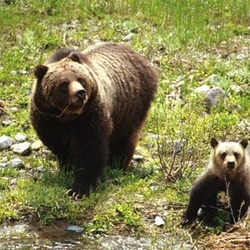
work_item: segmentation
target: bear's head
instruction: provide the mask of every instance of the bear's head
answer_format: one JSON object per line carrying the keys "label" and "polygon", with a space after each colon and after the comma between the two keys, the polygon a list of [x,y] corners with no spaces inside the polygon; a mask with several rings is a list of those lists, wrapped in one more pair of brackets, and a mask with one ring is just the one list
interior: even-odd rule
{"label": "bear's head", "polygon": [[217,139],[213,138],[211,140],[211,144],[214,149],[214,151],[213,160],[217,168],[218,168],[222,171],[230,174],[231,173],[237,172],[237,171],[243,164],[245,160],[245,148],[247,147],[248,143],[247,139],[244,139],[238,142],[219,142]]}
{"label": "bear's head", "polygon": [[55,62],[45,65],[37,65],[34,70],[34,73],[36,77],[36,81],[33,87],[33,92],[32,96],[34,104],[37,110],[46,115],[64,119],[75,117],[80,115],[84,110],[84,108],[91,95],[95,92],[95,87],[91,74],[87,65],[82,63],[80,55],[74,52],[67,57],[57,62]]}

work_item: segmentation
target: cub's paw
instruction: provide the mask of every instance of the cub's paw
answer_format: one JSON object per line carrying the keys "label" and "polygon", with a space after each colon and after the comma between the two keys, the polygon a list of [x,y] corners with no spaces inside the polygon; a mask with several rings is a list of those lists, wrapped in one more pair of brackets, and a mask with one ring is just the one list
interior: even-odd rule
{"label": "cub's paw", "polygon": [[196,218],[188,218],[187,216],[183,215],[181,219],[181,225],[183,225],[183,226],[191,224],[195,219]]}

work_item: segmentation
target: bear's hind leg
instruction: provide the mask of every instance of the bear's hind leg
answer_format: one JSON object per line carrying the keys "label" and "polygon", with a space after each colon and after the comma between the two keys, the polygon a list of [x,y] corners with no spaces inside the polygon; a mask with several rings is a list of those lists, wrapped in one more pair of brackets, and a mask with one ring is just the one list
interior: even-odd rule
{"label": "bear's hind leg", "polygon": [[115,142],[111,144],[110,151],[110,155],[109,164],[114,168],[118,167],[124,170],[128,170],[129,169],[129,165],[131,161],[132,160],[136,145],[139,136],[137,131],[133,131],[129,136],[125,136],[116,140]]}

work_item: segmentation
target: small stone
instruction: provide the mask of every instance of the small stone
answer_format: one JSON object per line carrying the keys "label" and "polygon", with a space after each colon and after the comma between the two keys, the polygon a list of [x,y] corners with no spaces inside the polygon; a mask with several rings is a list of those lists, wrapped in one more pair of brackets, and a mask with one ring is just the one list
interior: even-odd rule
{"label": "small stone", "polygon": [[10,160],[8,164],[8,166],[13,168],[24,169],[24,164],[22,160],[18,158],[13,158],[15,159]]}
{"label": "small stone", "polygon": [[16,107],[11,107],[10,110],[10,112],[15,113],[16,113],[20,110]]}
{"label": "small stone", "polygon": [[12,124],[12,121],[8,119],[7,119],[3,121],[2,122],[3,127],[4,126],[8,126]]}
{"label": "small stone", "polygon": [[159,186],[153,185],[149,187],[151,188],[150,189],[153,191],[157,191],[159,188]]}
{"label": "small stone", "polygon": [[84,230],[80,227],[75,225],[71,225],[67,227],[67,231],[72,232],[78,233],[82,233],[83,231]]}
{"label": "small stone", "polygon": [[237,56],[236,54],[236,59],[239,60],[243,60],[244,59],[244,55],[242,54],[238,54]]}
{"label": "small stone", "polygon": [[17,142],[23,142],[27,140],[27,135],[21,134],[22,133],[17,133],[14,138]]}
{"label": "small stone", "polygon": [[210,75],[207,79],[206,78],[204,82],[210,82],[214,84],[218,82],[218,76],[215,74]]}
{"label": "small stone", "polygon": [[42,173],[44,171],[44,167],[42,166],[38,166],[36,169],[38,173]]}
{"label": "small stone", "polygon": [[12,179],[10,181],[10,185],[16,185],[17,183],[17,178]]}
{"label": "small stone", "polygon": [[18,73],[22,75],[27,75],[28,73],[28,71],[24,70],[18,70]]}
{"label": "small stone", "polygon": [[133,160],[140,163],[141,162],[143,162],[144,158],[143,156],[134,154],[133,156]]}
{"label": "small stone", "polygon": [[159,226],[161,226],[165,224],[165,223],[162,217],[157,215],[155,218],[155,220],[154,225]]}
{"label": "small stone", "polygon": [[134,36],[134,34],[133,33],[129,33],[129,34],[122,38],[122,41],[131,41]]}
{"label": "small stone", "polygon": [[177,154],[181,152],[181,148],[182,148],[181,142],[176,140],[175,142],[174,140],[174,147],[173,145],[174,154]]}
{"label": "small stone", "polygon": [[3,149],[5,149],[11,147],[13,143],[11,138],[7,136],[4,135],[0,137],[0,150]]}
{"label": "small stone", "polygon": [[37,151],[43,146],[43,144],[40,140],[36,140],[33,144],[32,142],[31,148],[32,150]]}
{"label": "small stone", "polygon": [[0,165],[0,169],[3,168],[5,168],[7,165],[7,163],[1,162]]}
{"label": "small stone", "polygon": [[244,93],[244,92],[243,88],[237,85],[232,85],[230,88],[231,90],[238,94],[239,93]]}
{"label": "small stone", "polygon": [[211,88],[207,85],[203,85],[199,87],[194,90],[195,94],[196,93],[206,94],[210,89]]}
{"label": "small stone", "polygon": [[30,154],[31,150],[31,143],[27,142],[23,142],[21,143],[15,144],[11,146],[11,148],[13,151],[14,152],[20,155],[25,156]]}

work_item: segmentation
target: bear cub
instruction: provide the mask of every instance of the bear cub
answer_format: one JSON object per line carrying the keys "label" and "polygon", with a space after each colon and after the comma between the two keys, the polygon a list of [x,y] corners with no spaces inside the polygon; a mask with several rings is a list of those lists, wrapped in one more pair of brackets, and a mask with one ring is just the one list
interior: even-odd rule
{"label": "bear cub", "polygon": [[91,189],[96,186],[103,167],[107,164],[111,166],[119,166],[125,170],[129,167],[141,129],[157,89],[157,78],[153,67],[140,55],[127,46],[113,43],[103,43],[91,47],[82,52],[69,49],[61,49],[55,52],[44,65],[38,65],[33,69],[36,79],[32,91],[30,110],[31,120],[33,126],[42,142],[57,156],[60,167],[72,169],[74,174],[74,182],[69,194],[88,195]]}
{"label": "bear cub", "polygon": [[212,137],[211,142],[214,152],[210,160],[206,169],[196,181],[191,190],[189,202],[187,209],[184,214],[181,223],[186,224],[196,219],[198,211],[201,208],[205,213],[209,212],[213,217],[216,212],[217,198],[218,193],[222,191],[227,193],[229,197],[229,205],[231,216],[231,223],[235,223],[246,214],[250,205],[250,164],[249,155],[246,149],[249,142],[245,139],[238,142],[220,142],[216,139]]}

